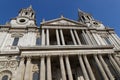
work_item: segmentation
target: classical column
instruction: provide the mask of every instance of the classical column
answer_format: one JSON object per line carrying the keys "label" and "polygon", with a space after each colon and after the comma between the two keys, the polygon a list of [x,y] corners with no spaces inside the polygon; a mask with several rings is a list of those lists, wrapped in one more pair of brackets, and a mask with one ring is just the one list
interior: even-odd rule
{"label": "classical column", "polygon": [[113,34],[111,34],[118,44],[120,45],[120,40]]}
{"label": "classical column", "polygon": [[70,29],[70,32],[74,45],[77,45],[74,34],[73,35],[73,31],[74,30]]}
{"label": "classical column", "polygon": [[109,57],[113,64],[116,68],[118,73],[120,74],[120,68],[113,58],[112,57],[111,55],[107,56]]}
{"label": "classical column", "polygon": [[92,34],[96,41],[98,45],[102,45],[101,44],[97,36],[95,34],[97,33],[92,33]]}
{"label": "classical column", "polygon": [[98,56],[100,60],[101,61],[103,66],[105,70],[107,75],[108,75],[110,80],[114,80],[114,78],[107,65],[103,59],[101,55]]}
{"label": "classical column", "polygon": [[89,39],[85,32],[84,31],[83,29],[82,31],[83,37],[84,37],[86,42],[90,45],[92,45],[92,44]]}
{"label": "classical column", "polygon": [[24,80],[30,80],[30,75],[31,63],[31,58],[29,57],[28,56],[27,61],[25,71],[25,75]]}
{"label": "classical column", "polygon": [[83,60],[80,54],[79,56],[78,56],[81,68],[84,76],[85,80],[90,80],[87,72],[85,68],[85,66],[83,62]]}
{"label": "classical column", "polygon": [[47,42],[46,40],[47,44],[48,46],[49,44],[49,39],[50,41],[49,36],[49,29],[46,29],[46,38]]}
{"label": "classical column", "polygon": [[115,59],[119,66],[120,68],[120,60],[114,55],[113,54],[114,59]]}
{"label": "classical column", "polygon": [[101,35],[96,34],[96,35],[101,43],[103,45],[107,45],[105,43],[100,36]]}
{"label": "classical column", "polygon": [[56,30],[56,35],[57,41],[57,45],[60,45],[60,38],[59,33],[57,28]]}
{"label": "classical column", "polygon": [[71,69],[69,60],[68,56],[65,56],[66,67],[68,75],[69,80],[73,80],[72,72]]}
{"label": "classical column", "polygon": [[42,29],[42,43],[40,44],[45,45],[45,31],[46,30]]}
{"label": "classical column", "polygon": [[81,43],[78,35],[76,30],[74,28],[74,31],[78,44],[81,45]]}
{"label": "classical column", "polygon": [[60,66],[62,78],[62,80],[66,80],[66,75],[64,63],[63,58],[63,56],[60,56],[59,60],[60,58],[59,62],[60,60]]}
{"label": "classical column", "polygon": [[40,63],[41,61],[40,66],[40,80],[45,80],[45,58],[43,57],[41,57],[41,59]]}
{"label": "classical column", "polygon": [[91,80],[95,80],[95,78],[90,65],[89,63],[86,55],[84,55],[83,58],[86,65],[86,67],[90,76]]}
{"label": "classical column", "polygon": [[93,45],[97,45],[97,44],[92,35],[89,31],[86,31],[86,32],[90,39]]}
{"label": "classical column", "polygon": [[63,33],[62,29],[60,29],[60,33],[62,44],[63,45],[65,45],[65,42]]}
{"label": "classical column", "polygon": [[97,57],[97,55],[95,55],[93,56],[96,62],[101,73],[104,79],[105,80],[109,80],[103,68],[102,67],[102,66]]}
{"label": "classical column", "polygon": [[49,56],[47,56],[47,80],[52,80],[52,76],[51,69],[51,57]]}
{"label": "classical column", "polygon": [[16,76],[16,80],[23,80],[23,78],[25,70],[25,67],[24,60],[25,62],[24,58],[21,58],[20,63],[18,69],[17,75],[18,75],[20,76]]}

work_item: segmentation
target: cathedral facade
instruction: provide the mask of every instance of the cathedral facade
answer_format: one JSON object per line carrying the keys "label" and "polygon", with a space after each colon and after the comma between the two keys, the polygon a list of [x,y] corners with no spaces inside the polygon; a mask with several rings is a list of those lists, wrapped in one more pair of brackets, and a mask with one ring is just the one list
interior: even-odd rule
{"label": "cathedral facade", "polygon": [[80,10],[78,10],[78,21],[73,20],[66,18],[63,15],[59,18],[47,21],[43,20],[40,25],[40,27],[36,26],[35,13],[31,6],[30,7],[23,9],[21,9],[17,17],[11,19],[9,23],[7,23],[4,25],[0,25],[0,80],[120,80],[120,39],[114,31],[114,29],[105,26],[100,22],[94,19],[91,15]]}

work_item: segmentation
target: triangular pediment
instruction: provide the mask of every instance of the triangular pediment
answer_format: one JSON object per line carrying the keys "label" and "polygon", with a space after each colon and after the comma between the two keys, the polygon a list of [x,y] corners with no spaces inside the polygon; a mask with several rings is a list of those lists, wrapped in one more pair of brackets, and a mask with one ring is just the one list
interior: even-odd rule
{"label": "triangular pediment", "polygon": [[58,19],[54,19],[49,21],[42,22],[43,25],[62,25],[66,26],[64,25],[69,26],[82,26],[80,25],[84,26],[86,25],[79,22],[65,18],[56,18]]}

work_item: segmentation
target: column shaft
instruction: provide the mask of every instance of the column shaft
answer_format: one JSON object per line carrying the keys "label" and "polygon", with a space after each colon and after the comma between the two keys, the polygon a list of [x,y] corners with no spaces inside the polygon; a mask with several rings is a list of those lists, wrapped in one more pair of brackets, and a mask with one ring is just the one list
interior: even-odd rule
{"label": "column shaft", "polygon": [[47,80],[52,80],[52,76],[51,69],[51,60],[49,55],[47,58]]}
{"label": "column shaft", "polygon": [[83,36],[84,37],[86,42],[90,45],[92,45],[92,44],[89,39],[85,32],[84,33],[84,29],[82,32]]}
{"label": "column shaft", "polygon": [[87,72],[85,68],[85,66],[83,62],[83,60],[80,54],[79,56],[78,56],[81,68],[84,76],[85,80],[90,80]]}
{"label": "column shaft", "polygon": [[114,59],[115,59],[119,66],[120,68],[120,60],[118,59],[117,58],[115,55],[113,55]]}
{"label": "column shaft", "polygon": [[78,44],[81,45],[81,43],[78,35],[76,30],[74,28],[74,31]]}
{"label": "column shaft", "polygon": [[108,80],[108,78],[102,67],[102,66],[97,57],[97,55],[94,55],[94,58],[96,62],[101,73],[104,79],[104,80]]}
{"label": "column shaft", "polygon": [[120,74],[120,68],[112,57],[110,54],[109,57],[112,62],[116,68],[118,73]]}
{"label": "column shaft", "polygon": [[101,55],[98,56],[100,60],[101,61],[104,68],[106,72],[109,77],[110,80],[114,80],[114,78],[107,65],[104,61]]}
{"label": "column shaft", "polygon": [[71,69],[68,56],[65,56],[66,67],[68,75],[69,80],[73,80],[72,72]]}
{"label": "column shaft", "polygon": [[90,65],[89,63],[86,55],[84,55],[83,58],[85,62],[88,72],[90,76],[91,80],[95,80],[95,78]]}
{"label": "column shaft", "polygon": [[60,29],[60,33],[61,37],[62,45],[65,45],[65,42],[63,33],[62,29]]}
{"label": "column shaft", "polygon": [[40,80],[45,80],[45,61],[44,57],[41,57],[41,61],[40,65],[41,63],[40,68]]}
{"label": "column shaft", "polygon": [[40,44],[45,45],[45,31],[46,30],[42,29],[42,43]]}
{"label": "column shaft", "polygon": [[60,68],[61,70],[62,80],[66,80],[66,75],[64,63],[63,58],[63,56],[60,56]]}
{"label": "column shaft", "polygon": [[74,45],[77,45],[74,34],[73,35],[73,31],[74,30],[70,29],[70,32]]}
{"label": "column shaft", "polygon": [[30,80],[30,75],[31,63],[31,58],[29,57],[28,59],[27,57],[27,61],[25,71],[25,75],[24,80]]}
{"label": "column shaft", "polygon": [[47,36],[46,34],[47,45],[51,44],[49,42],[50,39],[49,38],[49,29],[46,29],[46,32]]}
{"label": "column shaft", "polygon": [[56,35],[57,41],[57,45],[60,45],[60,38],[59,33],[57,28],[56,30]]}
{"label": "column shaft", "polygon": [[102,45],[101,44],[98,38],[95,34],[96,33],[92,33],[92,34],[96,41],[98,45]]}

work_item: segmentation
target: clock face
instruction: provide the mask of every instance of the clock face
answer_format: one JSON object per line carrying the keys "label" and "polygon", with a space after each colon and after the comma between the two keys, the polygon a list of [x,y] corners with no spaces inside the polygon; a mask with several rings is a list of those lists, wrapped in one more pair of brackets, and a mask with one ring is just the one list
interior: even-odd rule
{"label": "clock face", "polygon": [[28,21],[28,19],[26,18],[17,18],[17,23],[20,24],[26,24]]}

